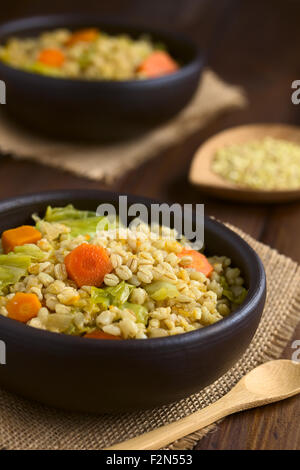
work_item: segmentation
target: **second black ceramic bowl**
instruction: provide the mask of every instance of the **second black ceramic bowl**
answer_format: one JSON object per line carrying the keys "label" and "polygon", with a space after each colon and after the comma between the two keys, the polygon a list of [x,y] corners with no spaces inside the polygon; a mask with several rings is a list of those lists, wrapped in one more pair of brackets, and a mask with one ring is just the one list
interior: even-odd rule
{"label": "second black ceramic bowl", "polygon": [[6,111],[20,122],[48,135],[61,138],[76,139],[108,140],[134,137],[168,120],[178,113],[191,99],[197,88],[203,64],[203,57],[194,43],[178,34],[172,34],[131,26],[104,22],[100,18],[83,15],[64,14],[27,18],[6,23],[0,26],[0,45],[12,36],[21,37],[35,36],[44,31],[62,27],[73,29],[91,26],[98,27],[110,34],[126,33],[133,37],[148,33],[154,41],[159,41],[165,44],[173,57],[181,64],[181,68],[175,73],[155,79],[123,81],[90,81],[75,79],[63,79],[44,76],[15,69],[0,62],[0,79],[5,81],[7,89]]}
{"label": "second black ceramic bowl", "polygon": [[[134,410],[158,406],[180,399],[198,391],[224,374],[241,356],[249,344],[257,328],[265,302],[266,286],[264,268],[259,258],[249,245],[235,233],[216,221],[205,218],[205,243],[208,253],[229,256],[235,266],[240,267],[249,291],[245,302],[232,314],[215,324],[192,332],[169,337],[140,340],[106,341],[69,336],[35,329],[0,315],[0,339],[6,343],[6,365],[0,365],[0,385],[11,391],[47,404],[66,409],[96,412]],[[73,190],[20,197],[0,202],[0,231],[22,224],[31,223],[31,213],[43,212],[48,204],[63,206],[70,202],[79,208],[94,209],[102,202],[117,204],[118,194],[99,191],[77,191]],[[128,203],[143,203],[150,207],[151,200],[129,196]]]}

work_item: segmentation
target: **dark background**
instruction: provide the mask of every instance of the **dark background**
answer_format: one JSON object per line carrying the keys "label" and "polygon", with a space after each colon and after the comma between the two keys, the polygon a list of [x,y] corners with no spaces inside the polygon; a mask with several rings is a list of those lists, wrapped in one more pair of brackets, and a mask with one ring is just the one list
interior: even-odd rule
{"label": "dark background", "polygon": [[1,9],[1,18],[9,19],[18,16],[47,13],[56,13],[76,11],[77,12],[95,12],[103,14],[105,16],[110,16],[142,22],[147,25],[165,26],[172,25],[172,28],[181,29],[189,28],[194,25],[198,28],[199,24],[199,17],[202,17],[201,29],[208,22],[203,12],[207,11],[207,6],[210,2],[215,4],[214,9],[220,11],[226,3],[231,3],[230,1],[190,0],[153,0],[149,1],[145,0],[88,0],[84,1],[78,0],[53,0],[49,2],[34,0],[13,0],[6,3]]}
{"label": "dark background", "polygon": [[[100,0],[54,0],[47,2],[32,0],[10,0],[0,3],[0,21],[11,18],[35,14],[75,11],[102,13],[106,17],[117,17],[151,26],[170,28],[190,34],[208,52],[208,63],[224,80],[244,86],[249,99],[249,105],[245,110],[236,111],[221,117],[180,144],[161,153],[153,160],[132,171],[113,185],[108,186],[102,183],[91,181],[25,161],[16,162],[8,156],[0,156],[0,198],[42,190],[66,188],[105,188],[147,196],[167,201],[205,203],[206,213],[235,224],[259,240],[300,262],[300,203],[273,205],[238,204],[209,198],[188,184],[187,175],[191,160],[196,149],[204,140],[224,128],[249,122],[282,122],[300,124],[300,106],[291,104],[291,82],[300,78],[300,1],[296,0]],[[196,449],[300,449],[300,401],[298,396],[288,400],[259,409],[247,411],[225,419],[216,432],[207,436],[197,444]],[[292,352],[290,344],[285,348],[284,357],[291,358]],[[293,339],[300,339],[299,326]]]}

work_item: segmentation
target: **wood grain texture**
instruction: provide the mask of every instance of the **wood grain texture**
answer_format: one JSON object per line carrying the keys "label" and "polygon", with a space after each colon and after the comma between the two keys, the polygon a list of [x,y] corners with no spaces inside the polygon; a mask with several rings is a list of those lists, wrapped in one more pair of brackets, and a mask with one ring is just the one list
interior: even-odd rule
{"label": "wood grain texture", "polygon": [[[219,119],[175,148],[171,148],[127,175],[109,189],[144,195],[167,201],[205,203],[206,213],[236,225],[256,238],[300,262],[300,202],[271,206],[233,203],[207,197],[188,183],[188,172],[192,157],[198,146],[215,133],[232,126],[256,122],[283,122],[300,125],[300,106],[291,104],[291,82],[300,78],[300,64],[297,49],[300,39],[299,19],[300,15],[300,3],[294,0],[218,0],[218,8],[214,1],[175,0],[163,2],[159,0],[113,0],[109,2],[70,0],[52,0],[51,5],[35,0],[11,0],[0,7],[0,19],[28,14],[74,10],[100,11],[107,16],[116,15],[149,24],[170,27],[170,3],[176,6],[176,19],[172,13],[174,29],[188,31],[200,45],[209,46],[208,62],[210,66],[226,80],[244,86],[250,101],[248,109],[233,112]],[[208,435],[197,444],[196,449],[300,449],[300,399],[295,397],[283,402],[255,410],[251,410],[226,418],[218,427],[216,432]],[[24,161],[14,161],[8,157],[0,157],[0,198],[43,190],[66,188],[103,188],[107,186]],[[290,359],[293,351],[289,343],[283,355]],[[300,339],[300,325],[294,334],[294,339]],[[202,4],[195,10],[194,3]]]}
{"label": "wood grain texture", "polygon": [[110,447],[105,450],[156,450],[164,447],[179,439],[183,438],[192,433],[200,430],[233,413],[257,407],[259,407],[300,394],[300,365],[290,360],[273,360],[260,365],[247,374],[224,396],[210,405],[191,414],[179,420],[155,429],[149,432]]}

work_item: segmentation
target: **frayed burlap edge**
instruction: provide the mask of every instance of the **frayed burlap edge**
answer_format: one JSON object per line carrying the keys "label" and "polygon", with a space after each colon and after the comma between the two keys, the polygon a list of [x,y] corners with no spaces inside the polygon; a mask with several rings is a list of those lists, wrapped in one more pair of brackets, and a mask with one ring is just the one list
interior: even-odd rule
{"label": "frayed burlap edge", "polygon": [[[300,320],[300,290],[290,305],[286,318],[285,330],[278,331],[274,332],[273,341],[269,344],[262,357],[261,363],[274,359],[278,359],[289,342],[292,338],[295,330]],[[218,421],[218,423],[210,425],[185,437],[174,442],[164,449],[168,450],[192,450],[200,440],[208,434],[217,431],[218,424],[223,421],[223,419]],[[253,237],[246,235],[240,230],[230,224],[226,224],[229,228],[233,230],[243,237],[247,241]],[[255,250],[256,245],[265,246],[261,243],[256,241],[252,246]],[[296,270],[300,273],[300,267]],[[273,251],[279,253],[275,250]]]}
{"label": "frayed burlap edge", "polygon": [[225,112],[245,107],[248,103],[245,94],[241,87],[226,83],[211,70],[205,69],[194,97],[185,109],[166,124],[130,141],[114,142],[109,144],[60,142],[52,139],[48,139],[31,132],[8,119],[6,115],[0,113],[0,149],[3,154],[8,154],[17,159],[31,160],[44,165],[60,169],[79,176],[108,183],[112,183],[134,168],[153,158],[163,151],[183,141],[191,135],[201,129],[215,118]]}
{"label": "frayed burlap edge", "polygon": [[[10,449],[87,450],[99,450],[132,438],[187,416],[219,399],[231,390],[241,377],[263,362],[279,357],[292,335],[300,316],[300,266],[286,256],[281,255],[275,250],[257,241],[234,227],[230,227],[239,234],[257,251],[264,263],[267,276],[268,290],[267,301],[258,330],[245,354],[241,358],[231,369],[215,382],[199,392],[175,403],[155,409],[117,415],[90,415],[66,412],[47,407],[8,393],[0,389],[0,447]],[[210,426],[169,445],[167,449],[191,449],[206,434],[215,430],[216,426]]]}
{"label": "frayed burlap edge", "polygon": [[[285,334],[276,335],[274,338],[274,342],[270,348],[264,354],[262,362],[264,362],[275,359],[278,359],[288,343],[291,339],[293,335],[295,329],[299,321],[300,307],[299,309],[300,298],[300,294],[298,297],[297,316],[295,312],[290,312],[288,318],[288,322],[286,326],[287,329]],[[192,450],[197,444],[200,440],[208,434],[217,431],[218,424],[220,424],[224,419],[219,420],[217,424],[213,424],[208,426],[185,437],[174,442],[164,449],[168,450]]]}

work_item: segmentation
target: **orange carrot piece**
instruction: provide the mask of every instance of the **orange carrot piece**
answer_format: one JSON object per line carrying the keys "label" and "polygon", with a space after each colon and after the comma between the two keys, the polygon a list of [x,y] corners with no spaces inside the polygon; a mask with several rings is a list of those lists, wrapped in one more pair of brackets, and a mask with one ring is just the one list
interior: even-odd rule
{"label": "orange carrot piece", "polygon": [[115,336],[104,332],[99,330],[94,330],[93,332],[85,334],[84,337],[87,338],[101,339],[108,340],[119,340],[123,339],[119,336]]}
{"label": "orange carrot piece", "polygon": [[65,57],[62,51],[58,49],[45,49],[40,52],[40,53],[38,57],[38,62],[40,62],[50,67],[61,67],[65,61]]}
{"label": "orange carrot piece", "polygon": [[104,276],[113,270],[108,253],[103,247],[83,243],[69,253],[64,260],[68,275],[77,285],[79,287],[86,285],[98,287],[103,283]]}
{"label": "orange carrot piece", "polygon": [[41,233],[35,227],[31,226],[24,225],[19,227],[12,229],[7,230],[3,232],[1,237],[4,253],[7,253],[11,251],[17,246],[28,244],[33,244],[42,238]]}
{"label": "orange carrot piece", "polygon": [[142,62],[138,68],[138,72],[142,73],[148,78],[152,78],[157,77],[175,72],[179,67],[177,63],[172,58],[169,54],[163,51],[155,51]]}
{"label": "orange carrot piece", "polygon": [[84,29],[74,32],[66,42],[65,45],[67,46],[71,46],[79,42],[93,42],[99,35],[99,30],[94,28],[90,28],[88,29]]}
{"label": "orange carrot piece", "polygon": [[8,313],[8,317],[12,319],[16,320],[20,322],[26,323],[33,318],[37,316],[39,310],[42,306],[38,298],[35,294],[31,293],[24,293],[18,292],[7,302],[6,307]]}
{"label": "orange carrot piece", "polygon": [[177,255],[180,257],[188,256],[192,258],[192,261],[190,265],[189,265],[185,267],[194,269],[199,272],[203,273],[206,277],[210,276],[214,268],[213,267],[208,261],[206,257],[202,254],[194,250],[184,249]]}

